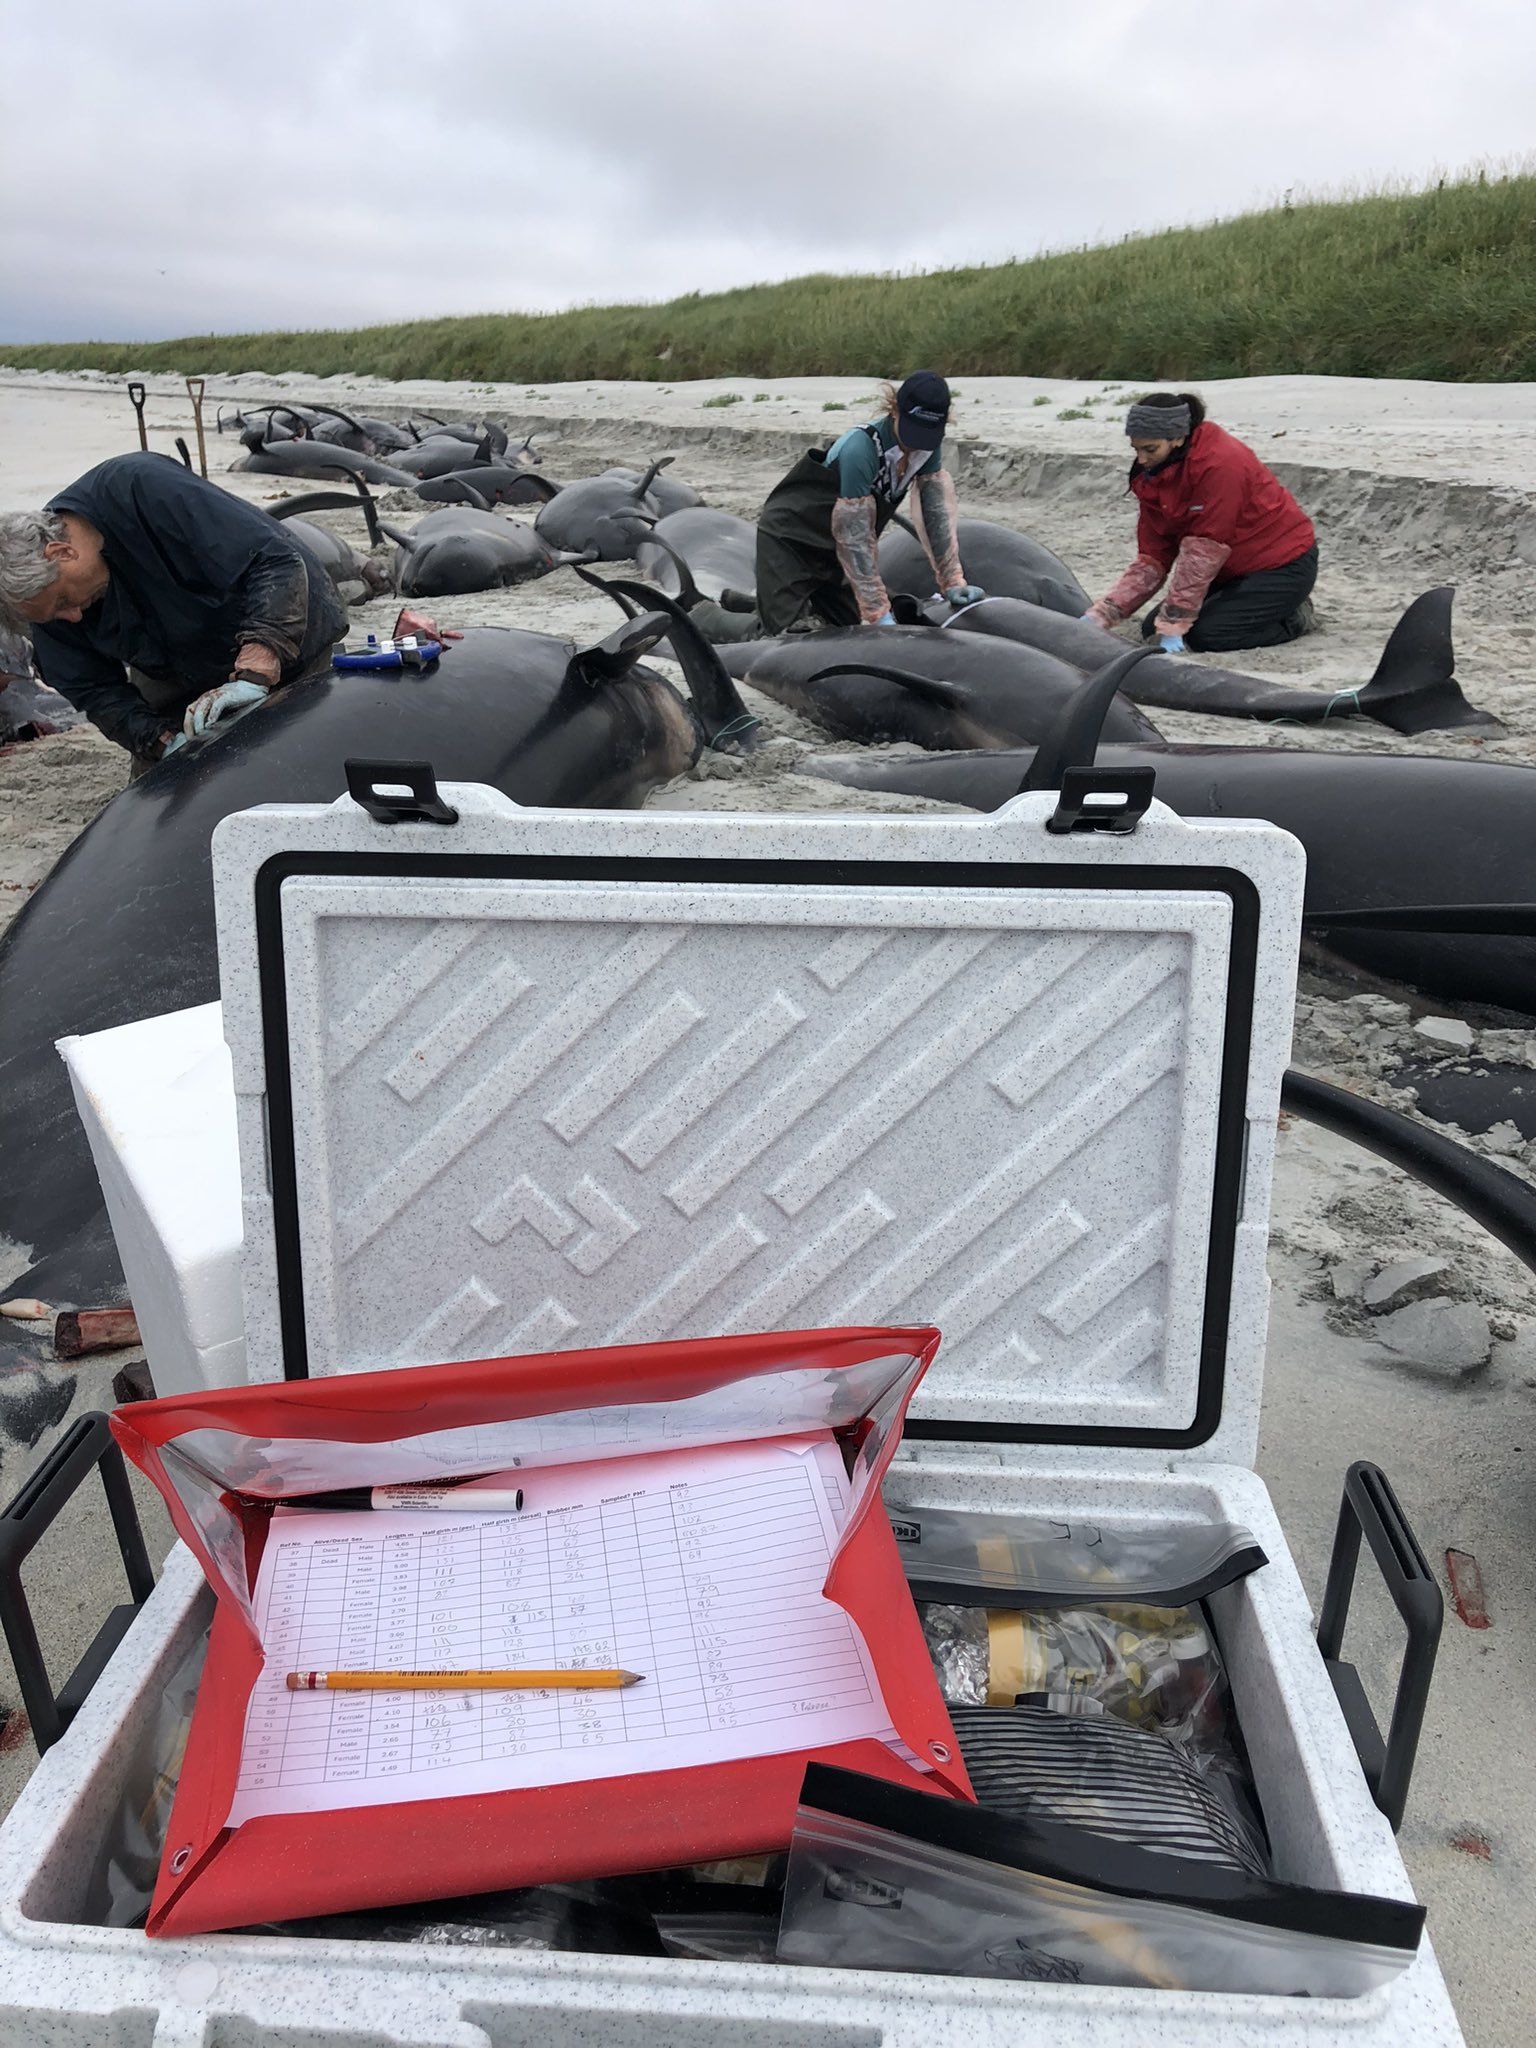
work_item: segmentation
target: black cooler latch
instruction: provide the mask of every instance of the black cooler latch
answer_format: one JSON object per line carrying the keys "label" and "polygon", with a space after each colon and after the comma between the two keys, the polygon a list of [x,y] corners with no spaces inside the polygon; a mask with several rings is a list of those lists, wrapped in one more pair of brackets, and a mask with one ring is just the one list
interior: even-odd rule
{"label": "black cooler latch", "polygon": [[1052,833],[1092,832],[1131,833],[1149,808],[1154,793],[1155,771],[1151,766],[1128,767],[1120,770],[1082,766],[1065,768],[1061,777],[1059,802],[1045,829]]}
{"label": "black cooler latch", "polygon": [[1132,833],[1149,807],[1154,791],[1155,769],[1152,765],[1096,766],[1096,758],[1105,718],[1131,671],[1155,650],[1148,646],[1125,651],[1086,679],[1068,696],[1038,744],[1030,767],[1019,787],[1021,792],[1057,791],[1060,797],[1046,830],[1057,835],[1079,832]]}
{"label": "black cooler latch", "polygon": [[440,797],[432,766],[426,762],[347,759],[344,764],[349,796],[379,823],[430,822],[447,825],[456,823],[460,814]]}

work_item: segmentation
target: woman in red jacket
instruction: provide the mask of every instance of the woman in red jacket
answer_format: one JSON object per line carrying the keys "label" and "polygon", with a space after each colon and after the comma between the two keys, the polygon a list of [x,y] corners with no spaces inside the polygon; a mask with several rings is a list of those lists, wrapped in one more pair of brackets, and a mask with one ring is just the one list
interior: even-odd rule
{"label": "woman in red jacket", "polygon": [[1128,486],[1139,502],[1136,560],[1085,616],[1108,630],[1136,612],[1167,580],[1169,587],[1157,612],[1143,623],[1143,637],[1159,636],[1166,651],[1220,651],[1282,644],[1312,629],[1316,621],[1310,601],[1319,563],[1314,527],[1297,502],[1250,449],[1207,418],[1198,395],[1157,392],[1130,406],[1126,426],[1135,458]]}

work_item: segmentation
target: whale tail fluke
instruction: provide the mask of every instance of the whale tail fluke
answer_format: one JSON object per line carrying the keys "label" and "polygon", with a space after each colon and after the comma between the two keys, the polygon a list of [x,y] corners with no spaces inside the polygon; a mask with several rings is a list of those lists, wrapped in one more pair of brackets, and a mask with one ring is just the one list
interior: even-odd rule
{"label": "whale tail fluke", "polygon": [[1425,591],[1409,605],[1391,632],[1371,680],[1357,693],[1341,693],[1341,710],[1355,709],[1405,735],[1457,728],[1502,729],[1496,717],[1468,702],[1455,678],[1455,659],[1451,628],[1453,585]]}

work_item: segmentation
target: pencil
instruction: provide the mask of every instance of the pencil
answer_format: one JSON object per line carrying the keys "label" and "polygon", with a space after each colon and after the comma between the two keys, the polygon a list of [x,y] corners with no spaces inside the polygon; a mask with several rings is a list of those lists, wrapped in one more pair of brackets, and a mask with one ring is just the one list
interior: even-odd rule
{"label": "pencil", "polygon": [[504,1689],[624,1689],[639,1683],[645,1675],[622,1669],[534,1669],[517,1671],[444,1670],[406,1671],[325,1671],[288,1672],[286,1682],[289,1691],[312,1690],[360,1691]]}

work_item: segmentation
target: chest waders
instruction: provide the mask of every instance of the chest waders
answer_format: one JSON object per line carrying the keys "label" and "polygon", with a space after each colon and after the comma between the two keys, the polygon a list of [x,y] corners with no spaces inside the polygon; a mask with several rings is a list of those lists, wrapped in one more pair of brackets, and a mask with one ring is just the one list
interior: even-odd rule
{"label": "chest waders", "polygon": [[[759,521],[756,554],[756,602],[765,635],[817,628],[855,626],[861,622],[858,605],[842,571],[831,532],[832,510],[840,494],[837,469],[826,466],[826,450],[809,450],[769,495]],[[897,503],[886,492],[883,450],[874,426],[860,428],[874,442],[880,462],[873,491],[877,537],[888,524]]]}

